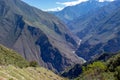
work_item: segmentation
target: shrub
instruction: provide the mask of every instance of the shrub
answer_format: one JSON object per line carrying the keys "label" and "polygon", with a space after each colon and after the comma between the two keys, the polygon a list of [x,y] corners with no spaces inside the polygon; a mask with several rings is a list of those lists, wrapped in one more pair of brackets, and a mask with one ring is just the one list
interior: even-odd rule
{"label": "shrub", "polygon": [[115,77],[118,79],[116,80],[120,80],[120,66],[118,66],[115,70]]}
{"label": "shrub", "polygon": [[107,65],[109,70],[113,72],[114,72],[117,66],[120,66],[120,54],[119,54],[115,56],[114,56],[109,60]]}
{"label": "shrub", "polygon": [[106,65],[102,62],[98,61],[97,62],[93,62],[93,63],[88,65],[87,67],[83,67],[83,72],[91,70],[104,71],[107,69]]}
{"label": "shrub", "polygon": [[35,61],[31,61],[30,63],[30,67],[37,67],[38,65],[39,64]]}
{"label": "shrub", "polygon": [[15,80],[12,78],[8,79],[11,80]]}

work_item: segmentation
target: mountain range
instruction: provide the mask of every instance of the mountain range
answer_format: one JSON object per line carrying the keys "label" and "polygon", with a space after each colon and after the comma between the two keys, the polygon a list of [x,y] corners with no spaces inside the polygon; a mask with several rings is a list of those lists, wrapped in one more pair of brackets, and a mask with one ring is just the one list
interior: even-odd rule
{"label": "mountain range", "polygon": [[78,45],[79,39],[72,34],[60,20],[52,15],[42,11],[38,9],[28,5],[20,0],[0,0],[0,44],[1,44],[16,51],[26,59],[29,61],[37,61],[39,64],[40,65],[45,67],[56,72],[64,71],[65,67],[78,63],[82,64],[84,61],[85,60],[79,57],[75,54],[73,52]]}
{"label": "mountain range", "polygon": [[[120,78],[119,74],[120,66],[120,27],[120,0],[117,0],[109,2],[100,2],[96,0],[90,0],[79,4],[74,6],[69,6],[65,8],[61,11],[55,12],[45,12],[41,10],[27,4],[20,0],[0,0],[0,71],[0,79],[8,79],[12,80],[16,79],[20,80],[24,78],[26,80],[30,80],[28,79],[35,80],[33,79],[40,80],[40,79],[47,80],[68,80],[67,77],[73,80],[112,80],[119,80]],[[66,77],[66,79],[56,75],[53,73],[61,74],[61,76]]]}
{"label": "mountain range", "polygon": [[[66,7],[66,8],[61,11],[53,13],[55,16],[59,17],[62,21],[66,23],[69,29],[81,39],[81,44],[77,50],[76,49],[76,54],[81,57],[85,59],[86,60],[90,60],[96,56],[102,54],[100,53],[112,52],[116,52],[120,50],[119,37],[120,36],[119,31],[120,31],[119,28],[120,28],[119,21],[120,21],[119,18],[120,14],[119,16],[120,1],[118,0],[111,2],[99,2],[94,0],[90,1],[92,0],[81,3],[75,6]],[[64,18],[65,16],[66,15],[72,18],[70,19],[72,20],[68,20]],[[73,15],[68,15],[71,14]],[[67,14],[68,13],[70,14]],[[65,22],[66,21],[68,22]]]}
{"label": "mountain range", "polygon": [[[53,14],[59,18],[64,22],[67,24],[71,23],[69,22],[72,21],[77,18],[81,16],[85,16],[84,15],[89,13],[87,12],[91,12],[100,8],[108,4],[110,2],[100,2],[96,0],[88,0],[88,1],[80,3],[80,4],[74,6],[70,6],[66,7],[62,10],[57,12],[52,12],[52,14]],[[67,27],[70,28],[70,26]]]}
{"label": "mountain range", "polygon": [[105,6],[97,11],[97,13],[89,14],[88,13],[89,17],[90,18],[85,18],[82,24],[81,22],[80,25],[84,25],[83,28],[84,29],[78,30],[78,32],[76,33],[82,40],[81,44],[79,48],[76,52],[79,56],[84,56],[84,59],[89,60],[90,58],[94,58],[95,55],[98,55],[102,53],[111,52],[116,52],[120,50],[120,43],[119,45],[120,39],[120,16],[119,18],[120,14],[120,8],[119,10],[120,6],[119,1],[115,1],[111,3],[107,6]]}

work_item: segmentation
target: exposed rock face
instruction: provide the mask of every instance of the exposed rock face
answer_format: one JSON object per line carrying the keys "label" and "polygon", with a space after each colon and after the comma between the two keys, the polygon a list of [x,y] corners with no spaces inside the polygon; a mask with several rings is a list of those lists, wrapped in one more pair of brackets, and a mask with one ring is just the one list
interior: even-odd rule
{"label": "exposed rock face", "polygon": [[[73,50],[77,47],[78,41],[76,37],[72,37],[75,36],[71,34],[64,24],[57,19],[57,18],[52,15],[30,6],[26,4],[19,0],[0,0],[0,44],[2,44],[7,47],[11,48],[20,53],[23,57],[29,61],[36,60],[40,65],[50,69],[54,71],[58,72],[62,71],[66,67],[76,63],[83,63],[83,59],[82,59],[75,54],[72,53]],[[67,38],[66,36],[67,34]]]}

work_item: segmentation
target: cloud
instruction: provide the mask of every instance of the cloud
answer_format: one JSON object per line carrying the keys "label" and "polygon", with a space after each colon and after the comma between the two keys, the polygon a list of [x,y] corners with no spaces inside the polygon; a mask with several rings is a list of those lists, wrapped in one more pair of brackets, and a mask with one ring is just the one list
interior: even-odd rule
{"label": "cloud", "polygon": [[89,0],[76,0],[74,1],[66,2],[60,3],[62,2],[56,2],[56,4],[60,4],[66,6],[72,6],[82,3],[80,2],[85,2]]}
{"label": "cloud", "polygon": [[113,0],[99,0],[99,2],[104,2],[106,1],[111,2],[115,0]]}
{"label": "cloud", "polygon": [[[56,4],[64,5],[65,7],[68,6],[73,6],[79,4],[83,2],[90,1],[88,0],[73,0],[75,1],[63,2],[56,2]],[[53,8],[45,10],[46,11],[62,11],[60,10],[64,9],[64,7],[55,7],[57,8]],[[96,1],[103,2],[108,1],[109,2],[116,1],[114,0],[98,0]]]}
{"label": "cloud", "polygon": [[57,8],[53,8],[45,10],[46,11],[59,11],[63,9],[62,7],[55,7]]}

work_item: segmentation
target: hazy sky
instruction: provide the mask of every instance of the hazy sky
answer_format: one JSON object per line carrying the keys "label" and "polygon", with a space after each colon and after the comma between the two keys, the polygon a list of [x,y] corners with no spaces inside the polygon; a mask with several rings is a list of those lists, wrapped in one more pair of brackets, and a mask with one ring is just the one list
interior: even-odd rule
{"label": "hazy sky", "polygon": [[[83,2],[88,1],[86,0],[21,0],[23,1],[27,3],[28,3],[28,4],[43,10],[46,11],[53,11],[60,10],[67,6],[72,6],[80,3]],[[99,0],[100,2],[109,1],[114,1],[112,0]]]}

